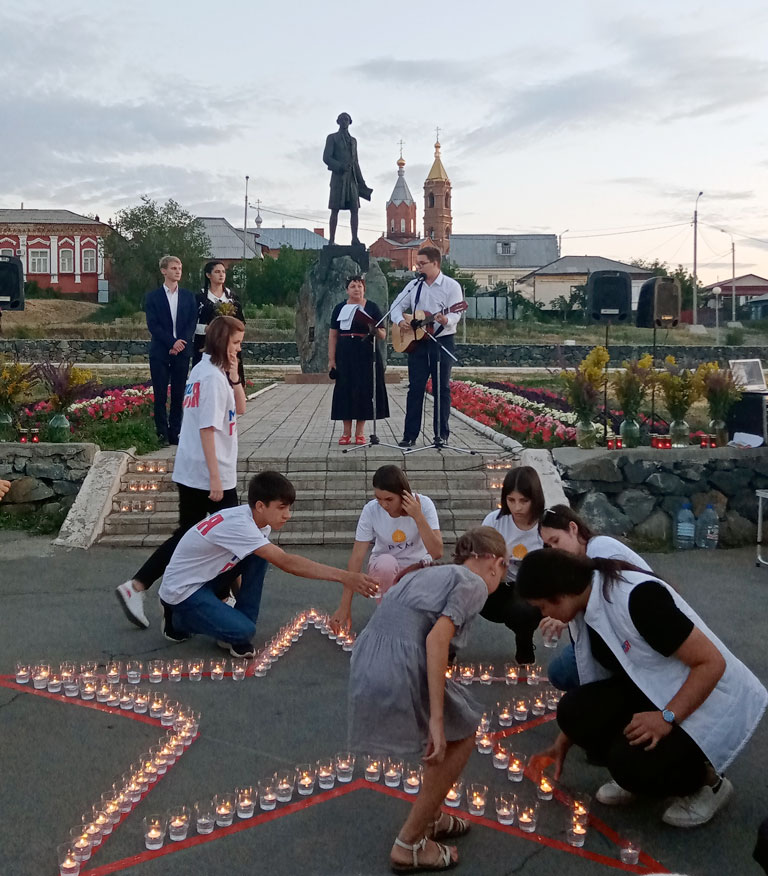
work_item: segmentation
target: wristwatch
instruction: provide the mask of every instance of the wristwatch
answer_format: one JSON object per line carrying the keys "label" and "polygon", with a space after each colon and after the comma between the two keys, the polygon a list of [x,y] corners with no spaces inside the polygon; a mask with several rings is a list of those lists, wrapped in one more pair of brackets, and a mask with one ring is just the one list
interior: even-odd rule
{"label": "wristwatch", "polygon": [[665,722],[670,724],[674,724],[676,719],[675,713],[668,709],[663,709],[661,714]]}

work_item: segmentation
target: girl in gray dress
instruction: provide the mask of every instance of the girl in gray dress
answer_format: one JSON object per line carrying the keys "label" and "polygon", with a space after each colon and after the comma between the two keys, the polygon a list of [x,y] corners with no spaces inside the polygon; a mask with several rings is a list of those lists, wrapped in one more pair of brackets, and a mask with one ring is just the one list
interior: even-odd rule
{"label": "girl in gray dress", "polygon": [[480,527],[464,534],[457,542],[452,565],[416,569],[404,575],[399,583],[384,595],[381,604],[357,640],[351,662],[349,697],[350,744],[354,750],[423,758],[424,770],[421,790],[391,849],[390,864],[397,873],[449,869],[458,861],[456,848],[434,841],[466,834],[469,822],[441,812],[441,803],[453,783],[458,779],[470,755],[482,709],[459,684],[446,678],[445,671],[451,655],[465,643],[469,625],[506,575],[507,555],[505,539],[491,527]]}

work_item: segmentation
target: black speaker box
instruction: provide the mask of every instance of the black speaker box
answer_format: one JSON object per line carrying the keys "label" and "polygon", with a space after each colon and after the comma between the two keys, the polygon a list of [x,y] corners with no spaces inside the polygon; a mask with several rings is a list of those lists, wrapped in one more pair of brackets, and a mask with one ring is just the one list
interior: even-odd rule
{"label": "black speaker box", "polygon": [[729,412],[726,422],[730,440],[736,431],[761,436],[765,444],[768,445],[768,392],[745,391],[740,400],[733,405]]}
{"label": "black speaker box", "polygon": [[681,308],[681,296],[679,280],[671,277],[654,277],[645,281],[642,286],[640,292],[636,317],[636,326],[650,328],[655,327],[671,328],[679,325]]}
{"label": "black speaker box", "polygon": [[0,256],[0,310],[24,310],[24,303],[23,270],[21,260],[14,256]]}
{"label": "black speaker box", "polygon": [[602,270],[593,272],[589,275],[587,283],[588,315],[590,321],[599,323],[618,324],[627,322],[631,315],[631,277],[627,272]]}

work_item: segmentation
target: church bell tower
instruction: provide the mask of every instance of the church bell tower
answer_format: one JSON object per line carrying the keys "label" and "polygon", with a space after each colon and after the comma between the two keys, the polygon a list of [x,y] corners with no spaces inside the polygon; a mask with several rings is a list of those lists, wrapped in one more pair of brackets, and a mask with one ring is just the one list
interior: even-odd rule
{"label": "church bell tower", "polygon": [[424,236],[431,239],[445,257],[449,252],[452,229],[451,198],[451,183],[442,162],[440,154],[439,129],[435,145],[434,162],[424,184]]}

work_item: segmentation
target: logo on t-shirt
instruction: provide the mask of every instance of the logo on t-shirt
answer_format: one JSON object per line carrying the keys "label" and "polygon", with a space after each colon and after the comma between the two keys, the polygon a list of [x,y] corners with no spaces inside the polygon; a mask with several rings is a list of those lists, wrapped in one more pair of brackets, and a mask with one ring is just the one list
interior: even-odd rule
{"label": "logo on t-shirt", "polygon": [[631,646],[628,640],[625,640],[622,645],[622,649],[625,654],[629,652]]}
{"label": "logo on t-shirt", "polygon": [[236,411],[232,410],[228,410],[229,426],[229,434],[231,437],[234,433],[236,426]]}
{"label": "logo on t-shirt", "polygon": [[199,406],[200,386],[200,382],[195,382],[193,383],[188,383],[185,388],[185,394],[183,402],[183,406],[186,408],[196,408]]}
{"label": "logo on t-shirt", "polygon": [[392,543],[399,544],[406,541],[406,535],[401,529],[396,529],[392,534]]}
{"label": "logo on t-shirt", "polygon": [[523,544],[519,543],[514,546],[512,550],[512,557],[518,560],[521,560],[527,555],[528,551],[527,547]]}

